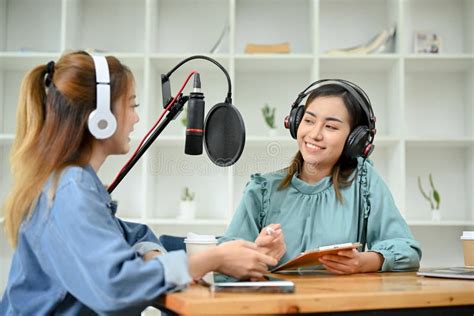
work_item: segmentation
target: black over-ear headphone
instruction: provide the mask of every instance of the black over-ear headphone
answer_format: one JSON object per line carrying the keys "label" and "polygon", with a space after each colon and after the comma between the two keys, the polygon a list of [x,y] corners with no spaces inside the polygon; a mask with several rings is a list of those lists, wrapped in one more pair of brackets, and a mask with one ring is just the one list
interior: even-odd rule
{"label": "black over-ear headphone", "polygon": [[296,140],[298,127],[301,122],[305,112],[305,106],[300,104],[305,97],[315,90],[324,85],[333,84],[343,87],[357,102],[367,117],[368,126],[356,126],[347,139],[344,149],[343,154],[352,159],[362,156],[366,158],[370,155],[374,148],[373,142],[376,132],[375,125],[376,119],[373,112],[369,97],[362,88],[349,81],[341,79],[323,79],[314,82],[301,92],[291,106],[290,114],[285,119],[284,126],[289,129],[292,137]]}

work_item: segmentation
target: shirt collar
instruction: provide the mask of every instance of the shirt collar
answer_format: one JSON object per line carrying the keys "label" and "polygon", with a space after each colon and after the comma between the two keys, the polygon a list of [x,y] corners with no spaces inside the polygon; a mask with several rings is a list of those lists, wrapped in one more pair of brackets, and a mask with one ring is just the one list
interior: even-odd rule
{"label": "shirt collar", "polygon": [[112,199],[108,191],[99,178],[97,174],[90,164],[87,164],[84,169],[92,176],[98,188],[100,194],[106,198],[107,202],[107,206],[112,212],[114,214],[116,213],[118,204],[117,201],[112,200]]}
{"label": "shirt collar", "polygon": [[325,190],[331,186],[332,185],[331,176],[327,176],[323,178],[319,181],[313,184],[310,184],[304,181],[299,178],[299,174],[298,172],[293,175],[291,182],[292,186],[302,193],[307,194],[316,194]]}

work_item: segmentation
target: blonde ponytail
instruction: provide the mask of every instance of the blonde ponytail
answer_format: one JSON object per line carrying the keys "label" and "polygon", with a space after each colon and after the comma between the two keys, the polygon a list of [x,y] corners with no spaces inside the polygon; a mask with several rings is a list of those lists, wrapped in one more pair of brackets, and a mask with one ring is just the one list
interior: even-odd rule
{"label": "blonde ponytail", "polygon": [[[43,186],[50,176],[54,176],[51,197],[55,194],[54,189],[62,170],[69,165],[84,166],[89,163],[94,139],[88,130],[87,123],[89,115],[95,108],[96,101],[95,96],[96,85],[94,64],[90,55],[82,51],[65,54],[56,64],[52,62],[36,67],[25,76],[21,86],[17,111],[17,120],[16,137],[12,147],[10,160],[13,178],[13,185],[4,205],[6,235],[13,247],[17,245],[19,227],[35,206]],[[133,77],[128,67],[112,56],[108,56],[107,61],[110,73],[111,103],[114,104],[128,91],[128,87],[133,83]]]}
{"label": "blonde ponytail", "polygon": [[[21,223],[26,216],[32,203],[37,197],[39,193],[40,184],[35,173],[32,168],[24,168],[24,166],[34,164],[34,158],[33,151],[44,122],[45,114],[45,102],[46,96],[44,82],[44,77],[46,69],[46,65],[40,65],[33,69],[26,75],[21,84],[17,109],[17,115],[16,136],[11,150],[10,161],[14,182],[13,187],[4,205],[5,213],[5,230],[10,243],[15,246],[17,242],[17,232]],[[31,185],[23,188],[23,184],[29,181]],[[42,178],[40,183],[44,182]]]}

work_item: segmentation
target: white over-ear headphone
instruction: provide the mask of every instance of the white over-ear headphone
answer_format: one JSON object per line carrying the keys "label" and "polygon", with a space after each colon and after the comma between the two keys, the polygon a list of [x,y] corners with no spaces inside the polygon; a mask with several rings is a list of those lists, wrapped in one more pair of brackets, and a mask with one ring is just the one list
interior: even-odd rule
{"label": "white over-ear headphone", "polygon": [[111,137],[114,133],[116,131],[117,123],[116,119],[111,110],[110,97],[110,79],[108,66],[106,58],[103,56],[90,55],[93,59],[95,68],[96,78],[96,109],[90,113],[88,120],[88,126],[89,130],[94,137],[98,139],[105,139]]}

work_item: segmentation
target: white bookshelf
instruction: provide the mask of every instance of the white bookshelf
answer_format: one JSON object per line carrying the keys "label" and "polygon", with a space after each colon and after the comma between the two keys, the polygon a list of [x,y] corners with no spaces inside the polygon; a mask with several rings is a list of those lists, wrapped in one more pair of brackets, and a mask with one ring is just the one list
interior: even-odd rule
{"label": "white bookshelf", "polygon": [[[423,267],[445,264],[462,265],[462,253],[459,240],[462,230],[474,228],[474,0],[259,0],[0,0],[0,197],[2,201],[11,184],[8,156],[15,132],[16,102],[21,80],[27,70],[40,63],[56,60],[64,50],[87,48],[102,49],[120,58],[135,74],[140,104],[139,113],[141,118],[132,137],[134,147],[162,111],[160,74],[167,72],[181,60],[193,54],[207,54],[225,25],[230,27],[219,52],[213,55],[229,72],[232,81],[234,102],[245,120],[247,137],[244,153],[236,165],[225,169],[214,166],[205,155],[198,158],[184,155],[184,129],[179,120],[171,124],[114,192],[113,197],[119,201],[119,216],[149,224],[158,233],[184,234],[188,231],[222,234],[240,200],[243,189],[252,173],[269,171],[285,167],[298,148],[281,124],[298,93],[311,82],[320,78],[339,77],[359,83],[370,95],[377,118],[376,149],[372,157],[377,168],[393,192],[396,202],[424,250]],[[172,88],[175,93],[190,70],[197,69],[201,72],[207,110],[224,99],[227,87],[223,73],[211,63],[195,59],[172,75]],[[373,55],[331,56],[325,53],[328,49],[353,46],[364,42],[383,29],[397,24],[397,35],[393,52]],[[418,175],[426,177],[431,171],[441,195],[441,221],[432,222],[429,207],[418,191],[416,181]],[[443,51],[436,55],[413,54],[413,34],[415,30],[435,30],[443,39]],[[248,55],[244,53],[245,44],[253,42],[290,42],[292,52],[287,55]],[[195,192],[198,206],[196,220],[176,220],[181,188],[187,185]],[[271,138],[259,112],[264,103],[277,107],[277,136]],[[128,157],[111,157],[99,174],[109,184]],[[0,288],[6,281],[10,252],[1,251],[2,269]],[[437,262],[436,250],[441,235],[450,260]],[[2,248],[7,248],[5,241],[1,239]]]}

